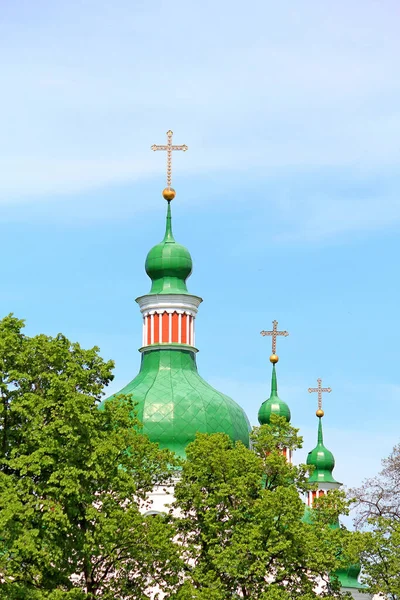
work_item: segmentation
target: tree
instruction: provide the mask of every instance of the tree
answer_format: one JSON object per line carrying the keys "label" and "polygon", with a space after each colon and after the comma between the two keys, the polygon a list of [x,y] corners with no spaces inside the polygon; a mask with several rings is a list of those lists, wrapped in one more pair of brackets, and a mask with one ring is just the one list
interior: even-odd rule
{"label": "tree", "polygon": [[262,462],[262,468],[264,476],[264,487],[272,491],[280,487],[287,487],[291,485],[301,494],[309,491],[310,487],[308,480],[310,473],[310,467],[306,465],[301,464],[297,466],[287,461],[285,449],[293,451],[302,447],[302,438],[299,434],[299,429],[294,428],[283,418],[272,415],[271,420],[271,425],[255,427],[251,435],[252,449]]}
{"label": "tree", "polygon": [[350,490],[350,494],[355,498],[357,512],[356,525],[359,527],[365,524],[372,517],[386,517],[400,522],[400,444],[393,448],[392,452],[388,458],[382,460],[382,469],[378,476],[365,480],[360,487]]}
{"label": "tree", "polygon": [[369,521],[370,530],[365,532],[360,538],[359,547],[359,551],[361,558],[361,562],[364,574],[363,580],[371,594],[379,594],[386,598],[390,598],[396,600],[400,598],[400,522],[391,518],[383,517],[371,517]]}
{"label": "tree", "polygon": [[181,600],[192,599],[226,600],[230,598],[250,598],[254,600],[284,600],[303,597],[310,600],[317,597],[316,588],[321,576],[327,583],[322,595],[332,597],[339,595],[337,582],[331,582],[329,575],[341,566],[341,551],[349,534],[340,528],[334,529],[330,526],[346,506],[339,494],[331,496],[316,509],[312,525],[304,520],[304,505],[298,492],[307,489],[305,466],[296,467],[287,463],[282,453],[282,447],[296,448],[302,443],[297,432],[280,417],[272,417],[271,424],[255,429],[253,436],[254,452],[239,442],[234,443],[224,434],[200,435],[187,448],[187,459],[183,465],[180,479],[175,488],[175,508],[180,514],[177,525],[179,539],[186,564],[185,581],[178,591],[168,597]]}
{"label": "tree", "polygon": [[156,485],[168,485],[175,460],[171,453],[158,447],[140,433],[132,399],[121,397],[106,403],[103,411],[98,409],[98,403],[112,377],[112,362],[103,362],[96,348],[87,351],[60,334],[53,338],[42,335],[28,337],[22,333],[23,322],[10,315],[0,323],[0,597],[9,600],[75,600],[149,598],[148,588],[154,584],[165,590],[175,582],[180,563],[176,548],[171,541],[173,530],[163,517],[143,517],[148,492]]}
{"label": "tree", "polygon": [[369,592],[373,594],[382,594],[386,597],[396,600],[400,599],[400,445],[396,445],[389,457],[382,461],[383,468],[377,476],[367,480],[358,488],[350,490],[350,494],[355,498],[357,512],[355,522],[357,528],[364,531],[357,540],[364,576],[363,578]]}

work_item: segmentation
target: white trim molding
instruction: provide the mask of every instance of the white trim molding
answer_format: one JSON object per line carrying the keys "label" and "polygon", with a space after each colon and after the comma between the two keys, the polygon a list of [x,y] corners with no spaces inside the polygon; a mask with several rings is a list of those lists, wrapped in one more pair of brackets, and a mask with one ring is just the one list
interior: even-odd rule
{"label": "white trim molding", "polygon": [[145,295],[137,298],[136,301],[139,305],[141,312],[146,313],[153,311],[158,312],[167,310],[172,312],[180,310],[191,313],[195,316],[197,314],[199,305],[202,301],[202,298],[193,295],[179,294],[166,294],[162,295]]}

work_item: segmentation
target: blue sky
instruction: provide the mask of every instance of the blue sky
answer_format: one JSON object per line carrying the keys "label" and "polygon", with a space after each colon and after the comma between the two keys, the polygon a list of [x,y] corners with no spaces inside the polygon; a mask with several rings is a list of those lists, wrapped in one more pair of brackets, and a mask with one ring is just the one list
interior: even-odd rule
{"label": "blue sky", "polygon": [[86,346],[98,344],[104,357],[116,360],[114,391],[133,378],[138,369],[142,319],[133,299],[150,289],[144,266],[146,252],[163,236],[165,205],[160,193],[165,181],[165,157],[149,150],[152,143],[164,143],[166,129],[173,129],[175,142],[188,144],[189,152],[175,156],[173,182],[178,194],[173,204],[174,237],[189,247],[195,263],[188,289],[204,298],[197,321],[198,364],[202,376],[243,405],[254,425],[259,405],[270,393],[270,343],[258,334],[276,318],[291,336],[279,342],[278,380],[281,397],[291,406],[294,424],[300,427],[306,441],[298,461],[316,444],[316,398],[306,393],[319,377],[334,390],[325,400],[325,439],[337,458],[336,477],[350,486],[373,474],[399,438],[400,409],[398,268],[400,215],[399,146],[400,131],[399,4],[393,1],[306,1],[190,2],[74,0],[67,2],[5,0],[0,8],[0,51],[2,58],[2,93],[0,97],[0,216],[2,228],[3,282],[0,300],[1,315],[11,312],[26,319],[29,334],[62,332]]}

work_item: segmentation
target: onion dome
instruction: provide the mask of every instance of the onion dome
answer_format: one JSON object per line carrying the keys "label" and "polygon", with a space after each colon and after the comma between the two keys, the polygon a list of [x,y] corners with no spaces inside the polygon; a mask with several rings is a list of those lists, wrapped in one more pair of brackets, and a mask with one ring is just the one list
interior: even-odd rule
{"label": "onion dome", "polygon": [[186,280],[190,275],[192,271],[192,260],[189,251],[183,246],[177,243],[173,237],[171,219],[171,211],[170,200],[168,204],[166,223],[166,229],[164,239],[150,250],[147,256],[145,266],[146,272],[152,281],[152,286],[149,294],[189,294],[186,285]]}
{"label": "onion dome", "polygon": [[278,397],[277,390],[277,380],[275,362],[271,360],[271,362],[274,362],[273,367],[271,385],[271,395],[269,399],[263,402],[258,413],[258,418],[260,425],[269,424],[271,415],[272,414],[286,418],[286,422],[290,422],[291,416],[290,410],[287,404]]}
{"label": "onion dome", "polygon": [[[141,425],[141,431],[162,448],[166,448],[185,458],[185,447],[195,439],[197,433],[225,433],[233,442],[240,441],[248,447],[249,441],[250,424],[243,409],[229,397],[213,388],[198,374],[196,362],[195,333],[195,320],[202,298],[189,294],[185,283],[192,270],[192,259],[187,249],[175,242],[172,232],[170,203],[175,193],[170,187],[162,193],[168,204],[165,235],[163,241],[151,249],[146,260],[146,271],[152,280],[151,292],[137,299],[143,318],[143,341],[140,350],[142,354],[140,371],[132,381],[116,394],[130,395],[135,403],[135,410]],[[99,406],[104,406],[105,399]]]}
{"label": "onion dome", "polygon": [[318,431],[318,442],[316,447],[312,451],[308,453],[306,464],[314,466],[315,470],[309,479],[310,483],[320,482],[331,483],[339,483],[333,478],[332,474],[335,464],[335,460],[333,454],[324,446],[323,441],[322,420],[322,416],[317,415],[319,420]]}
{"label": "onion dome", "polygon": [[197,432],[212,434],[221,432],[226,434],[234,441],[240,441],[248,447],[250,426],[248,419],[244,411],[234,400],[213,388],[198,373],[196,363],[195,352],[185,349],[172,348],[166,349],[148,350],[142,353],[142,361],[139,374],[117,394],[131,395],[136,404],[137,417],[142,424],[142,431],[154,442],[158,443],[161,448],[167,448],[175,452],[178,456],[185,457],[185,447],[195,439]]}

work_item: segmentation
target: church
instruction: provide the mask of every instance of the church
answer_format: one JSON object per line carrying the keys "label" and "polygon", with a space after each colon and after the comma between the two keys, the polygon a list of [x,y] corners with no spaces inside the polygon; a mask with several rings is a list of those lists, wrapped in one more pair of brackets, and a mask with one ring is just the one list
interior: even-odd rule
{"label": "church", "polygon": [[[173,233],[171,203],[175,197],[175,191],[172,187],[172,152],[176,150],[187,151],[187,146],[177,146],[172,143],[172,131],[167,131],[167,145],[153,145],[151,150],[167,152],[167,185],[162,194],[167,203],[165,233],[161,242],[152,247],[146,257],[145,270],[151,281],[150,291],[136,299],[143,323],[143,332],[140,350],[141,362],[139,373],[117,394],[131,395],[137,404],[137,416],[143,426],[143,431],[152,441],[184,458],[186,446],[195,439],[196,433],[225,433],[234,441],[240,441],[248,447],[251,427],[244,409],[231,398],[209,385],[198,373],[196,362],[195,323],[202,298],[189,292],[186,282],[192,271],[192,259],[188,249],[176,242]],[[318,394],[318,409],[316,413],[318,422],[316,447],[308,453],[307,462],[314,470],[309,480],[316,487],[305,500],[305,520],[315,498],[343,485],[333,477],[335,462],[334,456],[324,445],[322,422],[324,414],[322,407],[322,394],[332,389],[322,387],[322,382],[319,378],[317,388],[309,388],[309,392]],[[260,425],[268,424],[272,414],[282,416],[290,423],[291,413],[288,404],[279,398],[276,366],[279,360],[276,350],[277,336],[288,336],[287,331],[278,331],[278,323],[274,320],[272,331],[262,331],[261,335],[272,337],[272,353],[270,357],[272,369],[270,398],[261,403],[258,418]],[[337,573],[343,590],[351,593],[355,600],[360,599],[362,586],[359,582],[360,569],[357,564]],[[173,490],[155,490],[152,495],[152,513],[162,512],[172,500]],[[294,457],[289,449],[285,458],[291,462]]]}

